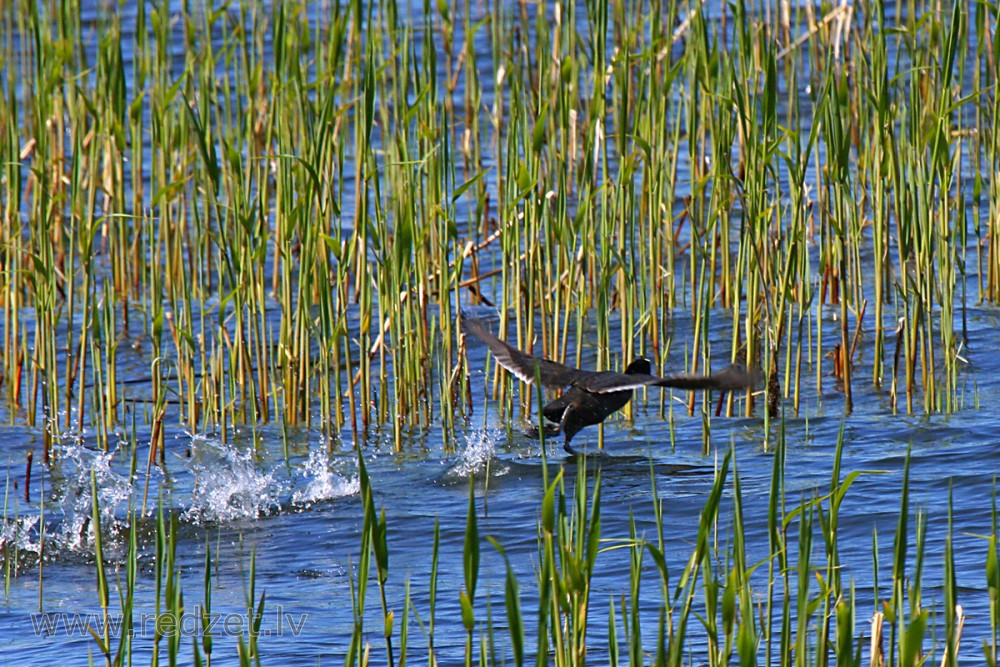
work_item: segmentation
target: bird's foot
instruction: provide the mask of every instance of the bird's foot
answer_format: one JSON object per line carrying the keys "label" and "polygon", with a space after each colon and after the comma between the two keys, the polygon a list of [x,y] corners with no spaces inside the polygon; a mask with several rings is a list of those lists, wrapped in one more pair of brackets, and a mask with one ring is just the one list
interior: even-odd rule
{"label": "bird's foot", "polygon": [[550,438],[554,437],[560,434],[560,430],[558,426],[550,425],[544,425],[544,427],[532,426],[524,431],[525,436],[530,438],[537,439],[544,428],[544,433],[545,437]]}
{"label": "bird's foot", "polygon": [[564,443],[563,448],[572,458],[581,457],[585,455],[574,448],[568,443]]}

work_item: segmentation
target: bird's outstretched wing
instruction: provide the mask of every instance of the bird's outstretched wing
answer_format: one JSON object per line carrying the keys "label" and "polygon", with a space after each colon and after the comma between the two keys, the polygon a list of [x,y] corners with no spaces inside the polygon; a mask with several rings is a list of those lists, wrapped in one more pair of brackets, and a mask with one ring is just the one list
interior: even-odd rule
{"label": "bird's outstretched wing", "polygon": [[463,323],[467,331],[487,345],[499,364],[524,382],[532,383],[539,379],[542,385],[549,388],[564,388],[572,385],[590,393],[603,394],[632,390],[650,386],[668,387],[692,390],[706,389],[721,390],[736,390],[750,387],[756,384],[756,378],[740,364],[734,364],[719,372],[707,375],[680,373],[660,377],[643,373],[620,373],[609,371],[596,372],[573,368],[556,362],[531,356],[497,338],[478,320],[466,318]]}
{"label": "bird's outstretched wing", "polygon": [[577,382],[577,386],[589,392],[599,394],[638,389],[649,386],[669,387],[681,389],[694,390],[710,389],[715,390],[735,390],[750,387],[755,384],[754,378],[742,365],[734,364],[719,372],[708,375],[682,373],[672,374],[660,377],[646,374],[605,372],[598,372]]}
{"label": "bird's outstretched wing", "polygon": [[497,362],[508,371],[524,382],[533,383],[539,378],[542,386],[549,388],[563,388],[577,383],[596,374],[592,372],[574,368],[545,359],[534,357],[523,352],[496,337],[479,321],[467,318],[463,320],[465,330],[484,343],[493,354]]}

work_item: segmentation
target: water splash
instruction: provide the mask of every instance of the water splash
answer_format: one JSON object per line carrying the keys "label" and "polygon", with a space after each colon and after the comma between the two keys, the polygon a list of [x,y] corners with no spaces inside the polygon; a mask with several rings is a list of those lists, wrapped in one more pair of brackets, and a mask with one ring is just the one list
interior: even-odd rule
{"label": "water splash", "polygon": [[87,447],[81,434],[58,438],[58,454],[50,465],[39,474],[43,485],[37,489],[47,495],[43,524],[40,504],[31,503],[21,506],[7,487],[5,505],[10,504],[0,522],[0,555],[15,556],[18,567],[31,565],[42,557],[49,559],[61,553],[76,553],[89,554],[93,552],[95,526],[93,520],[94,492],[96,488],[99,517],[106,550],[109,556],[116,554],[125,542],[122,538],[130,523],[130,510],[134,487],[127,474],[114,470],[114,463],[125,448],[120,446],[111,452]]}
{"label": "water splash", "polygon": [[308,507],[317,502],[358,494],[360,490],[360,482],[357,476],[346,478],[334,472],[329,465],[328,458],[319,448],[311,451],[308,458],[303,467],[302,476],[309,481],[303,490],[297,491],[292,495],[292,503]]}
{"label": "water splash", "polygon": [[113,543],[129,522],[128,515],[130,500],[133,496],[133,484],[128,477],[115,471],[111,465],[119,449],[108,451],[90,449],[77,440],[61,448],[59,463],[63,477],[57,484],[54,495],[62,513],[62,519],[49,537],[59,546],[72,551],[90,551],[94,542],[93,509],[93,490],[96,482],[97,504],[102,527]]}
{"label": "water splash", "polygon": [[16,518],[6,518],[0,526],[0,554],[6,555],[12,550],[21,552],[25,554],[31,554],[37,557],[41,553],[42,547],[39,526],[40,518],[37,514]]}
{"label": "water splash", "polygon": [[465,437],[465,446],[461,450],[458,458],[448,470],[445,476],[445,480],[456,481],[464,480],[471,476],[478,477],[486,474],[503,475],[510,469],[506,464],[496,461],[494,457],[497,442],[501,436],[501,432],[494,429],[478,429],[469,432]]}
{"label": "water splash", "polygon": [[196,460],[191,467],[194,478],[190,507],[181,515],[182,519],[197,524],[205,522],[224,522],[259,517],[280,507],[279,499],[283,491],[282,485],[275,481],[273,471],[264,472],[256,468],[253,449],[240,449],[203,436],[193,436],[192,447]]}

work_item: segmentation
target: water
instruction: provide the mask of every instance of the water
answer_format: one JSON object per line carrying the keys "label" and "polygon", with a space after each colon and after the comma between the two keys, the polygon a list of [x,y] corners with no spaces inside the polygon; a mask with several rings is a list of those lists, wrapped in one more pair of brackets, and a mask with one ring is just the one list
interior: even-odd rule
{"label": "water", "polygon": [[[249,565],[255,557],[256,595],[267,593],[260,645],[264,664],[341,664],[353,624],[351,579],[359,558],[362,511],[357,461],[350,432],[330,442],[318,432],[277,427],[193,435],[173,426],[167,433],[166,463],[145,475],[150,430],[141,426],[133,442],[122,433],[117,451],[99,452],[91,435],[64,438],[57,463],[47,469],[36,459],[29,500],[23,498],[26,451],[40,452],[41,430],[0,425],[0,456],[9,471],[0,541],[18,548],[0,616],[0,657],[16,665],[80,662],[97,648],[93,638],[78,626],[72,634],[63,623],[98,613],[93,545],[92,494],[96,487],[113,592],[130,529],[139,531],[142,552],[136,606],[136,664],[145,664],[155,648],[149,617],[155,610],[152,539],[158,507],[177,517],[180,533],[177,553],[189,616],[181,620],[181,631],[192,631],[203,593],[205,551],[212,550],[212,611],[218,615],[214,655],[228,663],[236,655],[238,636],[247,631]],[[844,428],[843,475],[862,470],[840,507],[839,543],[845,578],[854,581],[861,612],[876,610],[876,597],[887,598],[905,457],[911,453],[910,503],[927,515],[927,553],[923,582],[923,602],[941,611],[944,542],[951,493],[956,577],[967,616],[962,656],[976,656],[990,628],[985,560],[1000,422],[990,409],[998,399],[1000,331],[996,309],[969,309],[968,364],[961,379],[961,408],[952,415],[894,416],[886,393],[856,381],[854,411],[847,418],[833,378],[824,376],[822,392],[807,395],[798,415],[786,404],[786,506],[827,493],[839,431]],[[363,451],[378,508],[386,508],[389,552],[388,605],[401,620],[406,582],[421,621],[428,621],[431,538],[436,524],[441,529],[435,649],[441,665],[459,663],[465,649],[458,595],[464,584],[462,556],[471,477],[480,533],[502,544],[521,583],[522,607],[529,616],[535,605],[536,523],[543,494],[543,465],[536,442],[509,428],[484,392],[485,348],[472,343],[469,358],[477,403],[452,450],[434,422],[408,440],[403,454],[391,451],[389,434],[373,429]],[[590,647],[596,663],[608,644],[606,609],[628,591],[628,551],[609,547],[628,536],[631,517],[640,535],[655,536],[651,480],[665,502],[666,559],[673,574],[682,570],[696,539],[697,523],[722,456],[732,449],[742,488],[750,564],[767,557],[767,515],[774,454],[762,447],[766,435],[760,419],[713,419],[709,448],[705,449],[702,420],[671,398],[668,421],[657,415],[658,389],[638,403],[634,421],[612,418],[604,428],[608,456],[589,463],[589,481],[601,471],[604,551],[599,557],[592,589]],[[484,540],[476,614],[482,623],[489,600],[497,627],[502,627],[504,562]],[[148,377],[148,350],[122,344],[119,368],[123,382],[139,382]],[[385,662],[375,582],[370,583],[367,626],[374,664]],[[647,567],[640,601],[645,628],[654,628],[659,600],[656,573]],[[416,616],[410,618],[411,661],[426,661],[425,639]],[[551,454],[550,474],[565,466],[569,480],[577,473],[556,445]],[[873,591],[872,542],[877,531],[880,590]],[[732,508],[729,485],[720,533],[725,544]],[[675,341],[689,340],[691,327],[679,318],[672,333]],[[586,429],[573,444],[593,449],[597,429]],[[716,345],[725,345],[730,332],[722,325],[709,333]],[[763,566],[754,579],[757,595],[764,595]],[[866,631],[867,617],[859,616],[855,634]],[[184,639],[182,655],[190,662],[190,638]],[[813,562],[821,562],[821,545],[815,544]],[[824,327],[837,327],[832,311]]]}
{"label": "water", "polygon": [[[159,487],[180,519],[179,557],[188,610],[201,603],[205,546],[220,562],[213,572],[212,609],[235,628],[246,628],[246,585],[251,554],[256,553],[257,595],[266,591],[267,601],[260,644],[265,664],[338,663],[347,648],[352,625],[350,577],[358,561],[362,512],[354,452],[305,431],[290,438],[287,459],[279,432],[266,431],[257,447],[237,433],[227,445],[212,437],[174,433],[168,446],[169,483]],[[911,450],[911,503],[927,514],[928,540],[923,589],[925,603],[941,610],[941,581],[949,486],[953,494],[956,573],[967,618],[963,645],[977,649],[990,627],[984,568],[993,484],[997,421],[989,410],[964,409],[953,415],[925,417],[890,416],[884,395],[871,391],[856,398],[857,409],[845,423],[844,474],[863,469],[841,505],[840,545],[845,577],[854,580],[861,609],[873,609],[871,552],[874,529],[879,536],[882,597],[887,597],[904,459]],[[533,610],[533,567],[538,558],[534,525],[542,500],[542,463],[535,443],[517,433],[507,436],[493,406],[485,404],[487,428],[469,423],[457,453],[444,452],[436,428],[405,454],[390,454],[374,446],[365,453],[378,507],[386,509],[390,556],[389,605],[401,615],[405,583],[409,580],[414,604],[426,621],[431,538],[436,520],[441,529],[436,650],[442,665],[460,661],[465,647],[457,592],[464,587],[462,559],[469,476],[473,477],[480,534],[495,537],[504,547],[521,582],[523,609]],[[628,516],[634,517],[640,535],[655,536],[650,475],[665,503],[664,530],[670,571],[679,573],[694,546],[698,517],[713,483],[720,452],[734,450],[742,488],[750,564],[767,557],[767,506],[774,455],[761,449],[762,427],[758,420],[713,420],[712,452],[701,453],[701,419],[688,417],[675,408],[676,448],[670,449],[668,428],[651,407],[640,409],[633,424],[613,419],[605,430],[609,456],[589,466],[601,469],[603,538],[628,538]],[[82,656],[95,648],[90,636],[67,638],[62,631],[36,638],[31,613],[39,611],[73,614],[98,613],[89,521],[91,474],[95,476],[110,540],[111,560],[122,555],[129,504],[141,497],[140,481],[131,487],[121,468],[128,456],[96,453],[84,443],[68,445],[61,463],[47,476],[46,553],[41,586],[37,577],[38,504],[9,498],[20,517],[15,537],[8,522],[2,537],[15,540],[26,553],[0,616],[6,657],[19,664],[49,664],[60,655]],[[827,492],[841,417],[840,399],[834,394],[809,405],[804,417],[787,419],[787,505]],[[628,550],[611,550],[598,557],[592,595],[591,651],[596,657],[605,645],[607,605],[628,591]],[[503,561],[484,541],[479,594],[481,619],[489,598],[499,619],[503,600]],[[968,350],[982,402],[988,405],[997,392],[990,349],[1000,343],[993,333]],[[372,584],[368,638],[378,662],[385,660],[377,628],[378,604]],[[644,617],[652,629],[658,601],[655,571],[645,578]],[[139,579],[136,619],[155,611],[152,581]],[[235,637],[216,637],[216,656],[235,656]],[[140,634],[135,642],[140,664],[152,649],[152,633]],[[423,646],[415,619],[411,619],[411,646]],[[594,444],[595,429],[580,433],[580,445]],[[147,573],[152,564],[149,541],[140,562]],[[568,463],[554,451],[551,471]],[[138,520],[148,536],[152,517]],[[109,567],[111,580],[123,573]],[[410,658],[422,662],[420,648]],[[480,349],[471,363],[484,360]]]}

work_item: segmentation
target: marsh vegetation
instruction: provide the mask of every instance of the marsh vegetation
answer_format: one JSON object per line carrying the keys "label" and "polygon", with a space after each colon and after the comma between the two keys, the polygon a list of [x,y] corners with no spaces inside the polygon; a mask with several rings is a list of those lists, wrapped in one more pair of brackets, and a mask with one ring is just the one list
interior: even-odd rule
{"label": "marsh vegetation", "polygon": [[[992,252],[1000,221],[996,6],[983,1],[820,4],[718,2],[318,2],[107,5],[14,0],[0,9],[0,305],[0,441],[8,472],[0,546],[8,607],[24,613],[77,604],[131,619],[138,605],[180,617],[187,598],[211,614],[213,594],[228,590],[259,624],[270,601],[259,582],[261,558],[284,604],[326,594],[341,602],[309,612],[327,620],[308,643],[279,642],[275,655],[346,663],[615,664],[954,664],[968,653],[995,665],[1000,638],[1000,573],[990,451],[997,424],[981,410],[996,398],[1000,253]],[[657,372],[703,373],[738,361],[761,373],[760,386],[723,396],[650,389],[590,436],[587,449],[624,457],[558,460],[519,430],[546,397],[505,375],[461,334],[466,313],[488,321],[516,347],[579,367],[620,371],[643,355]],[[110,665],[149,660],[212,660],[212,634],[183,641],[159,631],[151,644],[95,631],[79,649]],[[228,654],[258,664],[268,640],[246,631]],[[318,583],[307,591],[279,575],[300,558],[299,576]],[[12,619],[23,658],[35,638]],[[97,582],[94,597],[58,580]]]}

